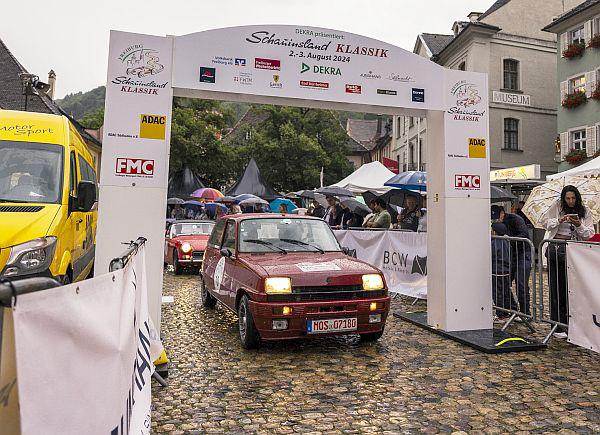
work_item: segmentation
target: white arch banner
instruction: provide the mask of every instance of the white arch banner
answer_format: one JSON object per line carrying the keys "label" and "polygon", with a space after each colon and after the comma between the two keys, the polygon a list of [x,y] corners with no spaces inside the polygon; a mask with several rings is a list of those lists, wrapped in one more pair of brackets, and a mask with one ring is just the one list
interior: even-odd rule
{"label": "white arch banner", "polygon": [[105,272],[110,261],[122,248],[121,242],[132,240],[141,235],[147,237],[150,312],[156,325],[160,325],[160,306],[162,287],[162,269],[172,95],[215,99],[428,117],[428,224],[429,324],[445,330],[489,329],[492,325],[491,286],[491,262],[489,244],[489,152],[487,75],[446,69],[417,55],[378,40],[335,30],[297,26],[264,25],[217,29],[176,37],[161,37],[112,31],[110,42],[100,193],[96,271]]}

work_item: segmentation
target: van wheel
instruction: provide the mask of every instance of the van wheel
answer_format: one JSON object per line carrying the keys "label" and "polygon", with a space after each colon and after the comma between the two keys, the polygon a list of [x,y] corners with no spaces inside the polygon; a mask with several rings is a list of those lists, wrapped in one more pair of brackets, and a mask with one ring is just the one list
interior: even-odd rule
{"label": "van wheel", "polygon": [[373,342],[379,340],[382,336],[384,331],[383,330],[376,332],[372,333],[362,334],[360,336],[360,340],[363,342]]}
{"label": "van wheel", "polygon": [[177,250],[173,250],[173,260],[174,274],[177,275],[181,275],[183,271],[181,266],[179,263],[178,255]]}
{"label": "van wheel", "polygon": [[201,297],[201,303],[203,307],[210,308],[214,308],[217,302],[216,298],[210,294],[203,280],[201,280],[201,287],[200,291]]}
{"label": "van wheel", "polygon": [[259,335],[256,329],[249,306],[248,296],[243,295],[238,306],[238,323],[240,340],[241,344],[244,349],[250,349],[257,348],[259,343]]}

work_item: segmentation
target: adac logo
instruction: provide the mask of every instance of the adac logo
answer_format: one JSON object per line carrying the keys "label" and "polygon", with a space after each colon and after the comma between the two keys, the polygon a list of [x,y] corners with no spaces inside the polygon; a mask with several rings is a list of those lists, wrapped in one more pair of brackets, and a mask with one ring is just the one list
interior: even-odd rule
{"label": "adac logo", "polygon": [[468,138],[469,154],[469,158],[486,158],[486,139],[482,138]]}
{"label": "adac logo", "polygon": [[144,114],[140,114],[140,138],[149,139],[158,139],[165,140],[166,124],[166,116],[162,115]]}
{"label": "adac logo", "polygon": [[125,73],[130,76],[135,76],[142,78],[150,75],[154,75],[158,74],[164,70],[164,66],[159,61],[158,50],[146,48],[141,44],[137,44],[131,46],[126,49],[119,55],[119,59],[126,67]]}
{"label": "adac logo", "polygon": [[456,105],[448,109],[448,113],[453,114],[454,116],[454,120],[462,121],[479,122],[481,117],[485,115],[485,110],[476,110],[474,106],[476,106],[483,101],[476,84],[470,83],[465,80],[463,80],[456,83],[451,89],[451,93],[456,99]]}

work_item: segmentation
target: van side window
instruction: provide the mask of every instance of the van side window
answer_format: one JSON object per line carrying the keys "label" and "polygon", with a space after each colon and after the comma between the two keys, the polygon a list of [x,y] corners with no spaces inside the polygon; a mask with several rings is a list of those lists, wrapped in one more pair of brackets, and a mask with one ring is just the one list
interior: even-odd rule
{"label": "van side window", "polygon": [[215,248],[219,248],[221,243],[222,238],[225,227],[226,220],[222,220],[218,221],[215,226],[208,241],[208,245]]}
{"label": "van side window", "polygon": [[77,185],[78,181],[77,174],[76,159],[75,152],[71,150],[70,157],[70,191],[71,195],[76,196]]}
{"label": "van side window", "polygon": [[78,157],[82,180],[89,181],[96,183],[96,177],[94,169],[93,169],[83,157],[83,156],[79,155]]}

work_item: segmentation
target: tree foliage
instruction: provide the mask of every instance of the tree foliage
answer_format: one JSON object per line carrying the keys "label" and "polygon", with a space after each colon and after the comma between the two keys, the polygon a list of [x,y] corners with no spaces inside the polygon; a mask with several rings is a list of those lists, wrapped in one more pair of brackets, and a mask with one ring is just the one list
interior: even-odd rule
{"label": "tree foliage", "polygon": [[94,129],[99,129],[103,125],[104,121],[104,106],[92,112],[90,112],[83,116],[79,121],[85,128]]}
{"label": "tree foliage", "polygon": [[79,121],[83,120],[86,115],[97,112],[99,110],[104,108],[105,94],[105,86],[101,86],[86,92],[79,92],[66,95],[62,100],[56,100],[56,103],[68,114]]}

